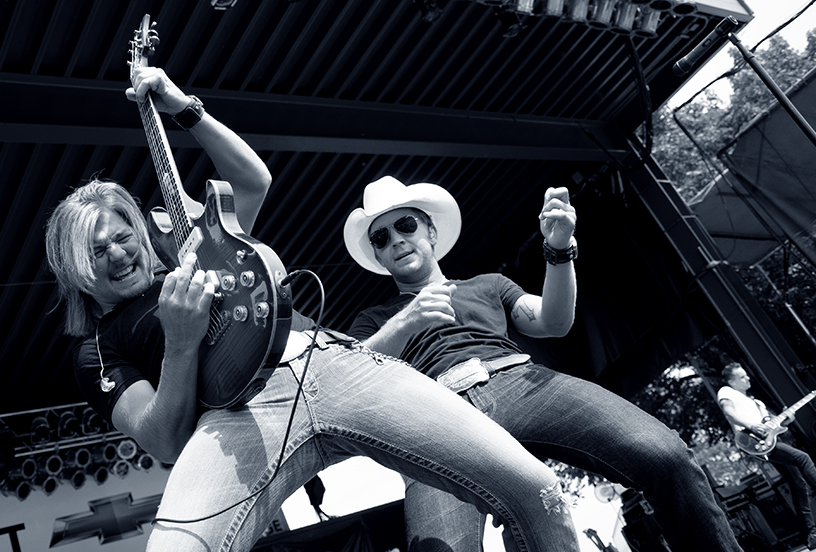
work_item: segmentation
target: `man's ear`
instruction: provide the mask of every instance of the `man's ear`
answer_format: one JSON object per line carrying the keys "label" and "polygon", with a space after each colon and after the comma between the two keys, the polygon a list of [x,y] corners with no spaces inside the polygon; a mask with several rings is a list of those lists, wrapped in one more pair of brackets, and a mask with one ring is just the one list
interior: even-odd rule
{"label": "man's ear", "polygon": [[431,245],[436,245],[438,239],[436,227],[432,225],[431,224],[428,228],[429,242],[430,240]]}

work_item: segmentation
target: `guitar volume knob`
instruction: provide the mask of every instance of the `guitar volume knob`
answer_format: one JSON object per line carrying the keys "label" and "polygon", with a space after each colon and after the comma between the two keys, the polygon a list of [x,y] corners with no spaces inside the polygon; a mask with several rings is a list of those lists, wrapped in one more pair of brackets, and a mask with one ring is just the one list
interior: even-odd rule
{"label": "guitar volume knob", "polygon": [[255,311],[256,317],[261,318],[268,318],[270,311],[270,307],[268,303],[263,301],[257,303],[255,307]]}
{"label": "guitar volume knob", "polygon": [[237,321],[244,322],[248,317],[248,310],[246,306],[241,305],[234,307],[233,314],[233,318]]}
{"label": "guitar volume knob", "polygon": [[221,287],[226,291],[231,291],[235,289],[236,285],[236,280],[235,275],[229,274],[223,276],[221,280]]}
{"label": "guitar volume knob", "polygon": [[253,287],[255,283],[255,276],[254,272],[250,271],[246,271],[241,273],[241,282],[242,286],[247,287]]}

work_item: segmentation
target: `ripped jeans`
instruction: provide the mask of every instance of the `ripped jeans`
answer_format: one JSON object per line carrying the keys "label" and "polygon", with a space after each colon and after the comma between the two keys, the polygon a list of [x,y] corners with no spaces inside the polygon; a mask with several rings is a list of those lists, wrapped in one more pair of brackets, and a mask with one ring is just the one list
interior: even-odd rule
{"label": "ripped jeans", "polygon": [[[486,382],[478,384],[461,395],[504,427],[538,458],[551,458],[601,475],[612,481],[643,492],[655,511],[655,516],[671,549],[676,551],[735,552],[741,551],[724,513],[717,504],[705,474],[694,460],[690,450],[674,431],[623,398],[591,382],[566,375],[537,364],[525,364],[500,371]],[[481,549],[485,520],[476,509],[443,492],[420,483],[409,481],[406,487],[405,511],[408,552],[473,552]]]}
{"label": "ripped jeans", "polygon": [[566,552],[579,550],[576,533],[556,475],[528,452],[504,430],[459,397],[403,363],[371,353],[358,345],[336,344],[313,353],[289,433],[282,462],[278,470],[278,459],[306,358],[301,357],[275,370],[263,391],[241,409],[206,411],[171,472],[157,517],[186,520],[207,516],[260,491],[234,508],[206,520],[187,524],[161,522],[154,526],[148,545],[148,551],[249,551],[286,498],[326,467],[353,456],[366,455],[383,465],[451,493],[501,520],[514,541],[509,550]]}

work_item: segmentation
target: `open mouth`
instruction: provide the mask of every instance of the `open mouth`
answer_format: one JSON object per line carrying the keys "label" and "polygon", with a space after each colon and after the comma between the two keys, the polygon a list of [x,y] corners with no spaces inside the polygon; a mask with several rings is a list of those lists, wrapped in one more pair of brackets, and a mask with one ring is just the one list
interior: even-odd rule
{"label": "open mouth", "polygon": [[112,280],[119,281],[123,280],[134,273],[136,269],[136,264],[134,263],[112,275],[111,278]]}

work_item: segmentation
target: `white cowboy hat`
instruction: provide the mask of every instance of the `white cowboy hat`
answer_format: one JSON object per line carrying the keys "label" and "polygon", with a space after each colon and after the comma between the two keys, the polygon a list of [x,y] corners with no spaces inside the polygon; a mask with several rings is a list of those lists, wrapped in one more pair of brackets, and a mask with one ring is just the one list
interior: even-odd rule
{"label": "white cowboy hat", "polygon": [[440,259],[451,250],[459,236],[461,228],[461,215],[458,205],[452,195],[443,188],[435,184],[419,183],[407,186],[392,176],[385,176],[367,185],[364,191],[362,208],[355,209],[348,217],[344,227],[344,238],[347,249],[356,262],[369,271],[387,276],[388,272],[377,260],[374,253],[374,248],[369,241],[369,231],[371,223],[379,216],[395,209],[407,207],[419,209],[430,216],[437,230],[437,242],[434,250],[436,259]]}

